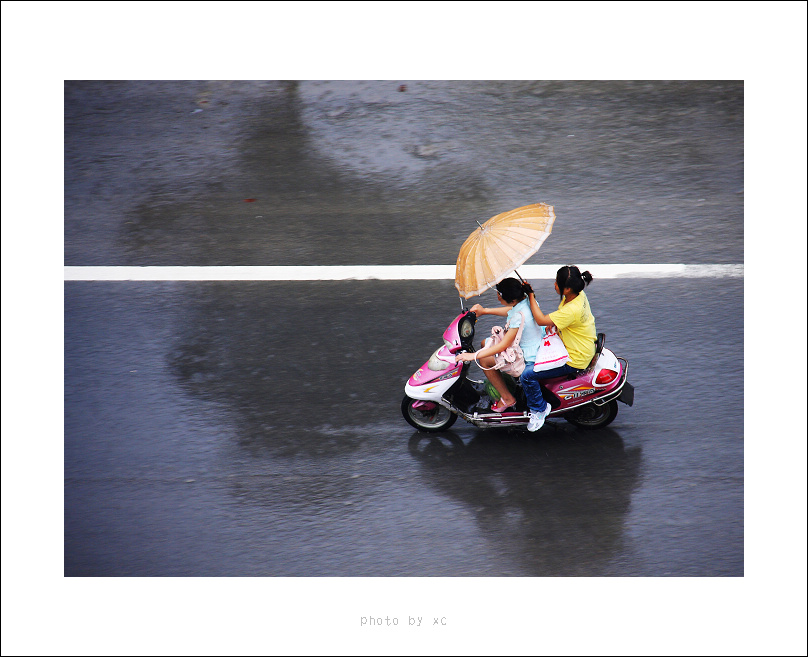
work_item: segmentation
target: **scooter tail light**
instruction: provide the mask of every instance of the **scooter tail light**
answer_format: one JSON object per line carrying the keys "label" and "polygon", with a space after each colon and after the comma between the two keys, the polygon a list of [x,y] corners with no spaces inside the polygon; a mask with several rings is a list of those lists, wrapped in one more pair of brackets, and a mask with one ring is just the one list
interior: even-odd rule
{"label": "scooter tail light", "polygon": [[618,372],[612,370],[606,369],[602,369],[597,375],[595,382],[596,385],[605,385],[610,383],[615,380],[618,376]]}

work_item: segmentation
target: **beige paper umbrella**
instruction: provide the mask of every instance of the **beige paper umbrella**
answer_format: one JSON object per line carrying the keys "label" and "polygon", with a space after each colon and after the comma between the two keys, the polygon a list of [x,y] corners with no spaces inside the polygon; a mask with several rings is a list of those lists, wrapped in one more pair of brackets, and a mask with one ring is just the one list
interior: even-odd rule
{"label": "beige paper umbrella", "polygon": [[493,286],[528,260],[540,247],[551,232],[555,217],[553,206],[543,203],[537,203],[499,214],[488,220],[472,233],[461,247],[456,267],[456,287],[465,299],[482,294],[487,289]]}

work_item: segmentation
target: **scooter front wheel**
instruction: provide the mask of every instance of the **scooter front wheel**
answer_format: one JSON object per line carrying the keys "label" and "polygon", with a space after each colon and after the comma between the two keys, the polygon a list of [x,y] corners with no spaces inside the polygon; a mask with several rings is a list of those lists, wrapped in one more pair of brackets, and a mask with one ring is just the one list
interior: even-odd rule
{"label": "scooter front wheel", "polygon": [[593,404],[589,404],[581,408],[573,410],[563,415],[564,419],[578,427],[586,429],[599,429],[604,427],[611,423],[617,415],[618,411],[618,406],[616,401],[612,401],[600,406]]}
{"label": "scooter front wheel", "polygon": [[447,429],[454,424],[458,416],[444,407],[434,402],[424,402],[405,396],[401,405],[402,414],[407,422],[420,431],[429,432],[439,432]]}

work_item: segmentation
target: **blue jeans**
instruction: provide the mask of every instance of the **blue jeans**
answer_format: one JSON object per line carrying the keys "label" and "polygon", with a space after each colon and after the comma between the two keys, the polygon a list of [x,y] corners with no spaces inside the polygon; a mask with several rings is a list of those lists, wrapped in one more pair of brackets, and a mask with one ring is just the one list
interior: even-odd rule
{"label": "blue jeans", "polygon": [[527,400],[528,407],[531,411],[542,413],[545,411],[547,403],[542,394],[540,385],[540,381],[544,379],[554,378],[564,376],[571,374],[576,374],[580,371],[566,364],[559,367],[544,371],[538,372],[533,371],[534,362],[527,362],[524,370],[520,378]]}

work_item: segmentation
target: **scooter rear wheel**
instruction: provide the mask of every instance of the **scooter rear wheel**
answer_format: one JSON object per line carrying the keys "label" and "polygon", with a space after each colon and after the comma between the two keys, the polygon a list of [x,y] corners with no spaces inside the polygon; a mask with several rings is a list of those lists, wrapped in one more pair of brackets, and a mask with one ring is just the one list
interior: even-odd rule
{"label": "scooter rear wheel", "polygon": [[434,404],[434,408],[429,409],[421,408],[412,408],[417,401],[405,395],[401,405],[402,414],[408,423],[420,431],[429,432],[437,432],[445,430],[454,424],[458,416],[444,407],[438,404]]}
{"label": "scooter rear wheel", "polygon": [[611,423],[617,415],[618,411],[618,406],[616,401],[611,401],[604,405],[600,406],[589,404],[581,408],[569,412],[563,415],[564,419],[578,427],[586,429],[599,429],[604,427]]}

